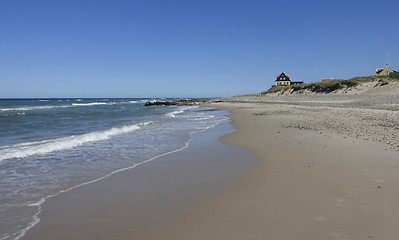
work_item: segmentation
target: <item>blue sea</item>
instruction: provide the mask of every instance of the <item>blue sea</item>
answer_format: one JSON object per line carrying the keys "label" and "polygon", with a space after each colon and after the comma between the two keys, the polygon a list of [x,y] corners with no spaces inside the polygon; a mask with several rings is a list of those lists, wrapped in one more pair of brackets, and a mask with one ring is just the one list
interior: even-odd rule
{"label": "blue sea", "polygon": [[39,216],[42,204],[49,198],[71,189],[103,179],[113,174],[156,159],[161,156],[182,150],[188,146],[193,133],[206,130],[226,119],[224,112],[212,111],[208,108],[196,106],[143,106],[148,101],[171,101],[177,99],[141,99],[137,98],[115,99],[0,99],[0,239],[19,239],[32,227],[40,221]]}

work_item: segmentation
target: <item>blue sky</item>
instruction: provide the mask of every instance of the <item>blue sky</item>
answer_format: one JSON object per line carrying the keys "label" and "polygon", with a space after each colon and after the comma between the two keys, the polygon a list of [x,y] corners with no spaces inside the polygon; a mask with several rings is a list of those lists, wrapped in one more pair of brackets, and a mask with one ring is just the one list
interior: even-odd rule
{"label": "blue sky", "polygon": [[399,1],[340,1],[256,1],[252,0],[200,1],[145,0],[141,1],[68,0],[0,0],[0,97],[218,97],[260,92],[268,89],[279,72],[284,71],[291,75],[292,80],[315,82],[328,77],[346,79],[351,77],[372,75],[377,67],[383,67],[387,62],[387,52],[390,51],[392,68],[399,71],[399,44],[398,17]]}

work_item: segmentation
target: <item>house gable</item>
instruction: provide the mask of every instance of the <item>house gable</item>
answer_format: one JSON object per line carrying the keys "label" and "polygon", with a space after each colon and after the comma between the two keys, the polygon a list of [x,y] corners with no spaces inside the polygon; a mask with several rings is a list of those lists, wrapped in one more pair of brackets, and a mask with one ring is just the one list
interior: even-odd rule
{"label": "house gable", "polygon": [[394,72],[396,71],[393,71],[388,65],[384,68],[380,68],[376,69],[376,76],[385,76],[389,75]]}
{"label": "house gable", "polygon": [[277,76],[276,81],[290,81],[290,76],[287,74],[283,72],[281,73]]}

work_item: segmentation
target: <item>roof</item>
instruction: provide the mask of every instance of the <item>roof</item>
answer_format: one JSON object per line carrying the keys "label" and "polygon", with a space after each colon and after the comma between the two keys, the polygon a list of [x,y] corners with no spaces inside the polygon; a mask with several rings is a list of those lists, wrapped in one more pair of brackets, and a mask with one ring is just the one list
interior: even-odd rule
{"label": "roof", "polygon": [[324,82],[334,80],[331,78],[327,78],[329,79],[322,79],[321,82]]}
{"label": "roof", "polygon": [[278,79],[282,74],[285,74],[288,78],[291,77],[287,74],[283,72],[282,72],[278,75],[277,76]]}
{"label": "roof", "polygon": [[393,70],[387,65],[385,68],[377,68],[376,71],[377,74],[385,70],[389,71],[390,72],[396,72]]}

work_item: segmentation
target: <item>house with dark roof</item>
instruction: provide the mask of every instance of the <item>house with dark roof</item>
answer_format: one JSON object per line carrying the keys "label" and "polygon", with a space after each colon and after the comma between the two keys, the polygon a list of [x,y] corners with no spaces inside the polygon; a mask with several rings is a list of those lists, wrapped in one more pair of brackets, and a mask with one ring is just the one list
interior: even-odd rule
{"label": "house with dark roof", "polygon": [[285,86],[297,84],[301,84],[304,82],[302,81],[291,81],[289,75],[283,72],[281,72],[277,77],[275,81],[275,86]]}

